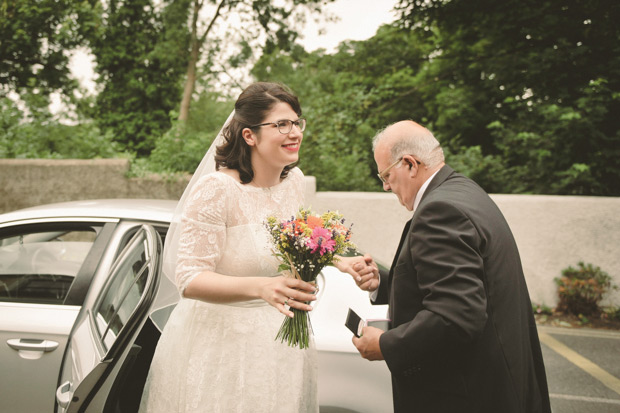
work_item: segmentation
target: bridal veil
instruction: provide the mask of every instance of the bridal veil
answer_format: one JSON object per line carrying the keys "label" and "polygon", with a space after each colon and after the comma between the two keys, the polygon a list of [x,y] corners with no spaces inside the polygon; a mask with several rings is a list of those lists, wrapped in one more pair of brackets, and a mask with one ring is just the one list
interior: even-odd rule
{"label": "bridal veil", "polygon": [[181,228],[181,219],[187,198],[200,178],[216,171],[215,155],[217,148],[225,142],[224,131],[234,116],[236,112],[233,110],[230,114],[195,171],[184,191],[175,209],[165,240],[163,251],[163,262],[161,267],[161,271],[164,276],[160,277],[160,283],[155,301],[152,307],[150,317],[161,332],[174,306],[180,298],[175,280],[175,275]]}

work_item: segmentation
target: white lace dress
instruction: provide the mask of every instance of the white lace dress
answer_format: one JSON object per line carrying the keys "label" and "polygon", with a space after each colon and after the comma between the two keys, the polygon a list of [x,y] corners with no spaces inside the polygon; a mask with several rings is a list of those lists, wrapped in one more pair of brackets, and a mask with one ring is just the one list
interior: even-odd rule
{"label": "white lace dress", "polygon": [[[225,304],[213,304],[190,299],[181,299],[166,325],[159,342],[152,362],[140,408],[140,412],[287,412],[318,412],[316,348],[311,340],[309,349],[302,350],[274,340],[285,316],[262,300]],[[203,177],[189,198],[183,217],[176,277],[181,292],[200,271],[207,270],[231,276],[277,276],[278,261],[273,257],[264,221],[267,216],[274,214],[282,218],[288,218],[294,215],[303,201],[304,188],[303,175],[296,167],[280,184],[267,189],[241,184],[226,174],[218,172]]]}

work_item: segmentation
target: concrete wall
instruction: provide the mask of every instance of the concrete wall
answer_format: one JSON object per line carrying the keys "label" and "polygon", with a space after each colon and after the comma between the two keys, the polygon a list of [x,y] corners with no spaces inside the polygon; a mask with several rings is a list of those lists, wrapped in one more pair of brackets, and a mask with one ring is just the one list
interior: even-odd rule
{"label": "concrete wall", "polygon": [[[552,279],[561,275],[562,270],[570,265],[575,266],[580,260],[599,266],[614,278],[616,284],[620,286],[620,198],[529,195],[492,195],[492,198],[497,204],[509,223],[519,248],[532,303],[543,304],[553,307],[557,304],[556,287]],[[319,211],[330,209],[340,211],[349,222],[353,222],[353,238],[360,250],[369,252],[380,262],[389,266],[396,251],[404,223],[411,218],[411,213],[401,206],[395,195],[388,193],[362,193],[318,192],[311,201],[313,209]],[[603,304],[620,305],[620,291],[610,293]]]}
{"label": "concrete wall", "polygon": [[[554,278],[560,275],[561,270],[582,260],[599,266],[613,277],[616,284],[620,285],[620,198],[525,195],[491,195],[502,211],[511,227],[519,247],[528,285],[533,302],[554,307],[557,301]],[[126,160],[9,160],[0,160],[0,213],[33,205],[71,200],[103,198],[136,198],[179,199],[190,177],[185,176],[173,181],[158,177],[146,178],[126,178],[130,163]],[[399,204],[395,196],[389,193],[343,192],[317,192],[314,177],[307,177],[306,204],[315,211],[336,210],[343,213],[348,223],[353,223],[353,238],[360,250],[371,253],[379,262],[389,265],[396,250],[403,225],[412,215]],[[620,290],[609,295],[606,304],[620,305]]]}

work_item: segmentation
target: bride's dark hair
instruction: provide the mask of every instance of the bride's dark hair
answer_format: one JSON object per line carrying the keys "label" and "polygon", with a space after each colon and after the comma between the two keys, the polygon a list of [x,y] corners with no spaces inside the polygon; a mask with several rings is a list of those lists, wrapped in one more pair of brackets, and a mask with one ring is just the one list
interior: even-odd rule
{"label": "bride's dark hair", "polygon": [[[282,102],[289,104],[293,110],[300,118],[302,113],[298,98],[292,93],[288,87],[282,84],[267,82],[256,82],[246,88],[239,96],[235,104],[235,114],[223,131],[224,143],[216,148],[215,162],[217,171],[222,167],[234,169],[239,172],[241,183],[246,184],[252,181],[254,174],[251,163],[251,149],[242,137],[242,129],[263,123],[269,113],[277,103]],[[281,174],[281,178],[285,178],[290,170],[295,167],[296,163],[285,166]]]}

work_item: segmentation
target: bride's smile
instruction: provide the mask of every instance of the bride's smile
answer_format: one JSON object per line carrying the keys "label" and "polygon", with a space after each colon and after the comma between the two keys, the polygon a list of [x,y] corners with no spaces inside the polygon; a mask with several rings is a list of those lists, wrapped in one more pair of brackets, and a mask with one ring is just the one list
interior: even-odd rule
{"label": "bride's smile", "polygon": [[282,147],[286,149],[287,150],[296,152],[299,150],[300,142],[294,142],[294,143],[282,145]]}

